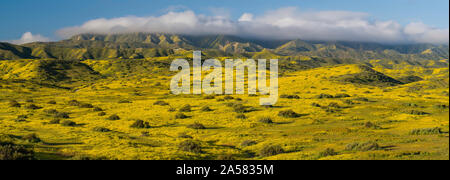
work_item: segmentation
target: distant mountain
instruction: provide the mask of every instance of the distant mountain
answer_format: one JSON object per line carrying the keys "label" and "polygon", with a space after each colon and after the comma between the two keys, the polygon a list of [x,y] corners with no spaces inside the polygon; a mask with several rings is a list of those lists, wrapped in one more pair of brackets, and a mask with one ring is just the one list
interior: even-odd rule
{"label": "distant mountain", "polygon": [[449,49],[448,45],[415,44],[409,45],[386,45],[375,43],[343,42],[323,42],[313,41],[291,40],[282,41],[278,40],[266,40],[248,39],[234,36],[224,35],[184,35],[157,33],[132,33],[128,34],[113,34],[109,35],[89,34],[76,35],[69,39],[56,42],[39,42],[20,45],[14,45],[6,43],[0,43],[0,59],[10,60],[11,59],[50,59],[73,60],[98,59],[112,59],[116,58],[131,59],[138,59],[167,56],[182,56],[193,50],[202,50],[208,55],[212,57],[223,56],[232,57],[261,58],[265,55],[272,57],[310,57],[367,60],[376,59],[406,60],[415,61],[448,59],[449,53]]}

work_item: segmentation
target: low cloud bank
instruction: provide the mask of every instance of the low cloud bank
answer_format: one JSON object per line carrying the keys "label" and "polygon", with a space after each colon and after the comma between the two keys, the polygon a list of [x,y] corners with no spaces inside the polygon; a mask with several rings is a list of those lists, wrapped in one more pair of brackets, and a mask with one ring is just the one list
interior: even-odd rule
{"label": "low cloud bank", "polygon": [[344,11],[329,11],[303,12],[294,7],[289,7],[266,12],[264,15],[256,16],[250,13],[244,13],[237,21],[233,20],[226,16],[209,16],[198,14],[192,11],[188,10],[181,12],[170,12],[160,16],[140,17],[132,16],[108,19],[102,18],[88,21],[81,25],[77,26],[64,28],[57,31],[60,36],[66,38],[77,34],[86,33],[97,33],[101,34],[124,33],[140,32],[157,33],[168,33],[197,35],[204,34],[224,34],[248,37],[275,39],[295,39],[332,41],[336,40],[387,43],[422,43],[445,44],[449,44],[449,29],[442,29],[434,28],[420,22],[413,22],[405,26],[393,21],[383,21],[373,20],[367,13]]}

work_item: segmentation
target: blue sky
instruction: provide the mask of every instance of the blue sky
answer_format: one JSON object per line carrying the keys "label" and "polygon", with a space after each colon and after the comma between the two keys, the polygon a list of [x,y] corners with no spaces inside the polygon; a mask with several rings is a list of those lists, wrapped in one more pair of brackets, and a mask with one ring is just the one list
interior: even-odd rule
{"label": "blue sky", "polygon": [[178,11],[191,10],[197,14],[214,15],[218,12],[230,15],[231,20],[237,20],[244,13],[251,13],[257,16],[276,9],[287,7],[296,7],[301,11],[325,11],[334,10],[369,13],[371,19],[383,21],[393,20],[402,25],[406,25],[412,22],[421,22],[431,27],[445,29],[449,27],[449,0],[286,0],[282,1],[278,0],[172,0],[70,0],[15,0],[13,1],[2,1],[0,8],[0,24],[3,26],[0,29],[0,40],[11,40],[18,39],[26,32],[31,32],[34,34],[40,34],[54,40],[62,38],[54,33],[62,28],[81,25],[87,21],[100,18],[114,18],[128,16],[137,16],[141,17],[154,16],[160,16],[172,10]]}

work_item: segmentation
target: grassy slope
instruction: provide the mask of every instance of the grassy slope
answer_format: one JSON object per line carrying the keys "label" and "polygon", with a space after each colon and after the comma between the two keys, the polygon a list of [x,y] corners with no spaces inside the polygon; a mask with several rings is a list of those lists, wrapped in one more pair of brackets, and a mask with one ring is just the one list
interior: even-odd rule
{"label": "grassy slope", "polygon": [[[448,74],[448,68],[442,68],[424,77],[425,81],[385,88],[347,83],[334,81],[332,77],[343,75],[360,73],[361,69],[356,65],[344,65],[319,68],[289,73],[280,78],[280,94],[299,95],[301,99],[280,99],[275,107],[269,108],[259,106],[259,97],[250,97],[246,95],[234,95],[243,99],[239,102],[255,108],[253,112],[246,113],[247,119],[237,119],[235,111],[226,104],[237,100],[216,101],[225,97],[219,95],[213,99],[205,99],[201,96],[187,95],[180,96],[170,95],[168,86],[171,76],[165,75],[164,68],[149,68],[143,59],[141,68],[120,72],[128,63],[110,65],[107,61],[85,61],[94,70],[104,74],[108,74],[110,78],[94,80],[90,79],[74,90],[43,87],[27,81],[23,82],[0,81],[0,134],[9,134],[19,136],[36,133],[44,142],[33,144],[40,159],[66,159],[76,155],[84,155],[92,157],[105,157],[111,159],[215,159],[224,154],[230,154],[239,159],[449,159],[448,145],[449,117],[448,109],[440,109],[433,106],[443,104],[448,106],[448,86],[432,86],[431,79],[436,76],[442,76],[441,71]],[[72,121],[76,122],[80,126],[70,127],[47,124],[52,118],[43,111],[47,109],[55,109],[62,112],[68,112]],[[192,136],[193,140],[201,144],[204,153],[191,153],[180,151],[177,146],[181,142],[187,140],[179,137],[182,133]],[[353,142],[377,142],[383,148],[373,151],[351,151],[345,150],[346,145]],[[84,103],[90,103],[105,110],[107,116],[100,116],[91,109],[70,106],[66,103],[73,98]],[[268,144],[280,145],[286,153],[268,157],[261,157],[257,155]],[[192,118],[186,119],[175,119],[176,112],[168,112],[170,107],[178,109],[187,104],[193,105],[193,111],[184,113]],[[412,129],[440,127],[445,133],[430,135],[409,135]],[[24,105],[35,104],[44,108],[35,110],[8,107],[9,99],[15,99]],[[291,109],[303,116],[297,118],[285,118],[277,116],[278,111]],[[153,127],[149,129],[136,129],[129,126],[138,118],[147,122]],[[351,96],[347,98],[320,99],[316,96],[322,93],[332,94],[345,93]],[[324,109],[310,105],[315,102],[325,107],[333,102],[337,103],[341,108],[331,108],[335,112],[328,112]],[[393,76],[402,76],[407,70],[388,70],[380,68],[378,70]],[[201,123],[208,129],[196,130],[185,127],[196,122]],[[334,156],[319,156],[327,148],[332,148],[339,153]],[[259,118],[264,116],[272,117],[275,124],[266,124],[259,122]],[[254,140],[258,144],[242,148],[241,143],[246,140]],[[113,131],[104,133],[92,131],[96,127],[104,127]],[[431,114],[423,115],[410,115],[410,110],[423,111]],[[111,114],[116,114],[122,118],[116,121],[105,120]],[[28,115],[26,122],[15,122],[19,115]],[[159,100],[167,101],[171,106],[152,105]],[[215,111],[205,113],[200,110],[206,104]],[[380,128],[367,128],[363,125],[370,121]],[[418,84],[424,84],[419,92],[410,90]],[[20,144],[31,144],[16,137],[15,141]],[[354,99],[361,97],[369,98],[367,102]],[[117,103],[122,100],[128,100],[133,103]],[[346,104],[344,100],[350,100],[356,104]],[[46,104],[51,100],[55,100],[57,104]],[[142,136],[142,132],[148,132],[148,136]],[[33,103],[24,101],[33,98]],[[139,72],[150,72],[147,76]],[[416,108],[406,104],[417,104]]]}

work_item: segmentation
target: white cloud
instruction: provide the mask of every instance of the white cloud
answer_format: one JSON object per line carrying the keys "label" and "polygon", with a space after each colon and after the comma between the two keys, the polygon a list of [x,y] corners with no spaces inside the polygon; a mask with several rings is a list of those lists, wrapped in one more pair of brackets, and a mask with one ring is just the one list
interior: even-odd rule
{"label": "white cloud", "polygon": [[288,7],[266,12],[265,14],[258,16],[249,13],[245,13],[236,21],[232,20],[225,12],[216,10],[216,14],[212,16],[197,14],[192,11],[188,10],[181,12],[169,12],[161,16],[139,17],[132,16],[126,17],[107,19],[95,19],[78,26],[65,28],[58,31],[61,36],[66,37],[82,33],[99,33],[103,34],[136,32],[192,34],[224,34],[265,38],[280,39],[328,40],[360,41],[388,43],[448,43],[449,35],[448,37],[449,29],[438,29],[430,27],[422,23],[413,23],[403,26],[394,21],[381,21],[371,20],[371,18],[367,13],[344,11],[307,11],[303,12],[294,7]]}
{"label": "white cloud", "polygon": [[253,19],[253,14],[249,13],[244,13],[239,19],[238,21],[241,22],[246,22],[254,20]]}
{"label": "white cloud", "polygon": [[25,32],[20,39],[16,40],[9,41],[12,43],[15,44],[22,44],[34,42],[46,42],[50,41],[50,39],[39,34],[34,35],[30,32]]}

